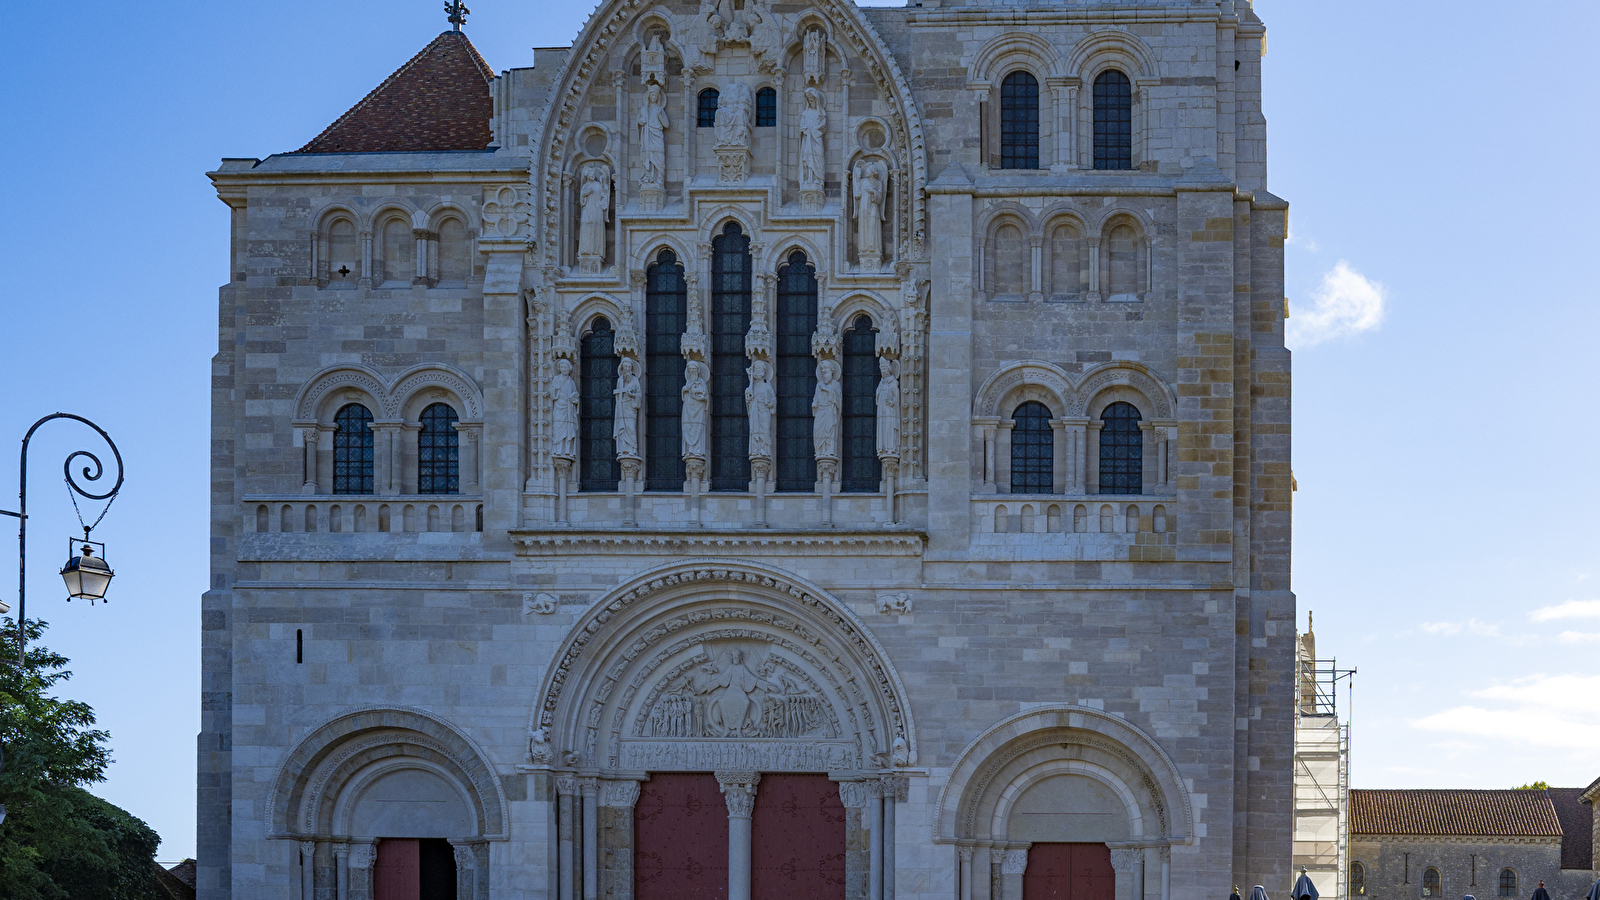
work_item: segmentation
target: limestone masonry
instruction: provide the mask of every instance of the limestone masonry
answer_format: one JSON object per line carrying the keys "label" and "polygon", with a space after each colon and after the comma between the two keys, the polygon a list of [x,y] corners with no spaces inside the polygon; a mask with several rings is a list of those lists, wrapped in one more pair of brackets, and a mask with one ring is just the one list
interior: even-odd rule
{"label": "limestone masonry", "polygon": [[213,362],[211,589],[203,596],[203,730],[198,739],[200,898],[714,900],[1224,900],[1235,884],[1286,893],[1291,883],[1296,599],[1290,591],[1290,356],[1283,346],[1285,202],[1268,192],[1260,76],[1265,32],[1247,0],[948,2],[863,10],[841,0],[606,0],[573,44],[496,75],[460,31],[447,31],[299,152],[224,161],[209,177],[232,212],[231,281],[219,290],[219,348]]}

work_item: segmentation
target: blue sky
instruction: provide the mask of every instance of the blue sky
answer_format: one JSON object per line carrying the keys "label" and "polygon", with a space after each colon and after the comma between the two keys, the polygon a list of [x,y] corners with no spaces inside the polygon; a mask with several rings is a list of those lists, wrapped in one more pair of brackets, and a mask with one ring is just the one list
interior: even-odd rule
{"label": "blue sky", "polygon": [[[1270,33],[1266,69],[1272,191],[1292,202],[1288,278],[1295,346],[1296,587],[1302,612],[1315,610],[1320,651],[1360,670],[1354,688],[1353,785],[1501,787],[1536,779],[1574,786],[1600,777],[1600,518],[1596,255],[1600,86],[1591,36],[1600,30],[1600,4],[1555,0],[1515,14],[1484,0],[1259,0]],[[113,737],[116,760],[100,793],[146,819],[164,836],[161,859],[193,855],[194,740],[199,720],[198,595],[206,588],[208,360],[215,347],[216,287],[226,280],[228,217],[203,175],[223,156],[262,156],[300,146],[445,27],[438,0],[179,3],[82,2],[39,8],[0,34],[0,171],[7,214],[0,218],[1,449],[12,447],[33,419],[60,408],[93,417],[116,437],[130,468],[125,492],[99,532],[119,573],[109,605],[63,604],[56,574],[75,522],[58,476],[61,459],[87,437],[60,423],[41,433],[33,453],[32,612],[51,621],[48,644],[75,660],[68,692],[93,704]],[[496,70],[531,64],[531,47],[569,44],[589,5],[478,0],[467,32]],[[0,496],[15,497],[13,449],[0,454]]]}

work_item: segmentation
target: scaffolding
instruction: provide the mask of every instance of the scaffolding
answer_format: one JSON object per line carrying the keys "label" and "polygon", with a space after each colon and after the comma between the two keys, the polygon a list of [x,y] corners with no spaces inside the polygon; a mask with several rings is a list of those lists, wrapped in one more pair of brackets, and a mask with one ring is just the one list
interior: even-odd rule
{"label": "scaffolding", "polygon": [[1314,636],[1309,631],[1299,639],[1295,741],[1293,872],[1298,873],[1303,866],[1324,900],[1347,900],[1347,869],[1348,795],[1350,734],[1348,702],[1345,709],[1346,721],[1340,722],[1337,691],[1342,682],[1348,687],[1356,669],[1341,669],[1335,659],[1316,659]]}

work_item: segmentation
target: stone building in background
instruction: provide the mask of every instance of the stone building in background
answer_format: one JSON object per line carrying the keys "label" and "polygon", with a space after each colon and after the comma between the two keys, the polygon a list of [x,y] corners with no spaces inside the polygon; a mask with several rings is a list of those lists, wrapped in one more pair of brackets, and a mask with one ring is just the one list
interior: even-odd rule
{"label": "stone building in background", "polygon": [[1349,744],[1348,705],[1341,723],[1337,692],[1341,682],[1355,675],[1355,670],[1340,669],[1335,658],[1318,659],[1312,617],[1308,612],[1308,631],[1297,639],[1297,695],[1295,725],[1293,871],[1305,870],[1322,897],[1346,898],[1345,876],[1348,846]]}
{"label": "stone building in background", "polygon": [[212,583],[203,600],[204,729],[199,739],[200,898],[822,898],[976,900],[1210,900],[1239,885],[1290,886],[1296,669],[1290,569],[1290,357],[1283,347],[1285,203],[1268,192],[1260,89],[1264,30],[1246,0],[920,4],[867,10],[836,0],[606,0],[575,42],[495,75],[459,30],[443,34],[299,152],[224,161],[210,177],[233,219],[213,374]]}
{"label": "stone building in background", "polygon": [[1349,897],[1373,900],[1424,900],[1441,897],[1528,898],[1542,882],[1553,900],[1581,900],[1599,875],[1595,839],[1600,835],[1599,778],[1587,787],[1511,790],[1351,790],[1350,795],[1349,856]]}

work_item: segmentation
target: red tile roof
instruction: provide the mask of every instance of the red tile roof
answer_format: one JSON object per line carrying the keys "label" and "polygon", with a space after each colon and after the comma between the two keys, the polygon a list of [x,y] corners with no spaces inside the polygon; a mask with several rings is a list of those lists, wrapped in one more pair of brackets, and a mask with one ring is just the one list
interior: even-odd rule
{"label": "red tile roof", "polygon": [[1563,832],[1550,797],[1543,790],[1356,790],[1349,791],[1351,833],[1444,836],[1506,836],[1559,837]]}
{"label": "red tile roof", "polygon": [[489,84],[494,72],[462,32],[445,31],[298,152],[307,153],[409,151],[484,150],[491,140],[490,123],[493,107]]}

